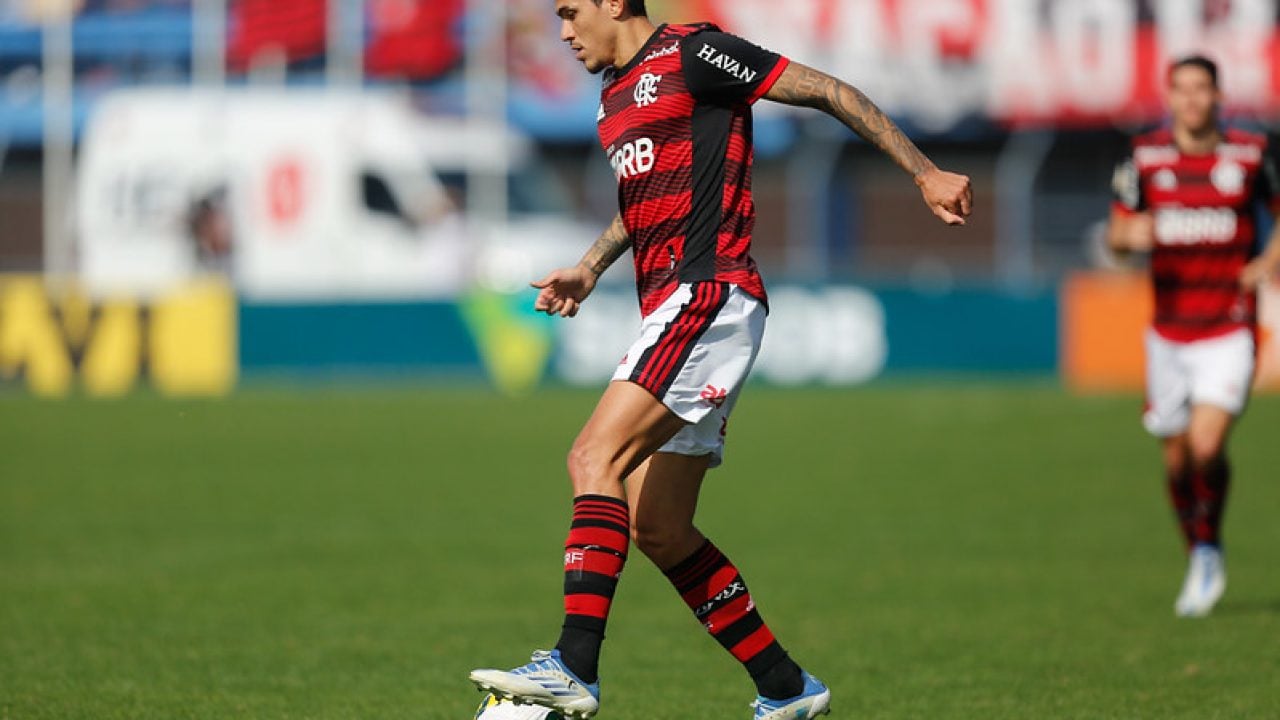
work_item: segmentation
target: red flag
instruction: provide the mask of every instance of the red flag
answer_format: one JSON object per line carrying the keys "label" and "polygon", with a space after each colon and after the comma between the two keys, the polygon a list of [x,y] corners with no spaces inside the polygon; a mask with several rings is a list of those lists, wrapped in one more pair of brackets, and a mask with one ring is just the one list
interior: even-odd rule
{"label": "red flag", "polygon": [[423,79],[439,75],[459,62],[463,53],[459,35],[464,6],[463,0],[369,0],[370,41],[366,49],[366,70],[370,75],[405,77]]}
{"label": "red flag", "polygon": [[236,0],[230,10],[228,60],[231,68],[244,71],[262,52],[281,52],[287,61],[291,62],[323,56],[327,41],[327,0]]}

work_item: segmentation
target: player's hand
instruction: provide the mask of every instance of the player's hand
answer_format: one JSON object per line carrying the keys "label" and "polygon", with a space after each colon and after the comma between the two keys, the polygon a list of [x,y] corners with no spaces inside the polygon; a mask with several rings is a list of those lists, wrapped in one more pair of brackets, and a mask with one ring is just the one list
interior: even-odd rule
{"label": "player's hand", "polygon": [[1255,292],[1271,278],[1274,272],[1269,263],[1263,258],[1258,258],[1246,265],[1239,276],[1239,283],[1242,290],[1247,293]]}
{"label": "player's hand", "polygon": [[921,191],[926,204],[935,215],[951,226],[963,226],[972,210],[973,199],[971,182],[969,177],[932,168],[916,176],[915,180]]}
{"label": "player's hand", "polygon": [[535,302],[535,310],[553,316],[557,315],[567,318],[575,317],[582,303],[590,294],[596,285],[597,277],[590,269],[582,265],[578,265],[571,268],[565,268],[553,271],[540,281],[531,283],[532,287],[541,290]]}
{"label": "player's hand", "polygon": [[1155,219],[1151,213],[1143,212],[1132,216],[1127,219],[1123,230],[1124,242],[1129,252],[1148,253],[1153,250],[1156,244],[1155,235]]}

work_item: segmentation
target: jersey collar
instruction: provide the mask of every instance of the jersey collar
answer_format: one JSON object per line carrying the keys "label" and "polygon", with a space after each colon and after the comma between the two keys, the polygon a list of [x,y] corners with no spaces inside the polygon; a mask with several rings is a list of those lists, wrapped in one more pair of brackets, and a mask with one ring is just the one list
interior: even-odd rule
{"label": "jersey collar", "polygon": [[651,49],[661,38],[669,25],[663,23],[656,28],[654,32],[641,48],[637,52],[633,58],[624,66],[613,71],[613,77],[622,77],[641,64]]}
{"label": "jersey collar", "polygon": [[1190,158],[1205,157],[1213,157],[1217,155],[1223,146],[1229,144],[1228,129],[1226,125],[1220,123],[1218,126],[1218,140],[1210,151],[1206,153],[1192,153],[1188,152],[1178,143],[1176,134],[1171,124],[1169,127],[1170,138],[1169,143],[1181,156]]}

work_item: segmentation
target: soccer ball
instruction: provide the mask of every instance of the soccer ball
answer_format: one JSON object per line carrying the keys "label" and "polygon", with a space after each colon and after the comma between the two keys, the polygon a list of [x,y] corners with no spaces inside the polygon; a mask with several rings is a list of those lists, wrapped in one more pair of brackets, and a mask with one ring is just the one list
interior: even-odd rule
{"label": "soccer ball", "polygon": [[564,720],[563,716],[556,712],[536,705],[518,705],[506,700],[501,700],[492,694],[488,694],[481,703],[475,715],[475,720]]}

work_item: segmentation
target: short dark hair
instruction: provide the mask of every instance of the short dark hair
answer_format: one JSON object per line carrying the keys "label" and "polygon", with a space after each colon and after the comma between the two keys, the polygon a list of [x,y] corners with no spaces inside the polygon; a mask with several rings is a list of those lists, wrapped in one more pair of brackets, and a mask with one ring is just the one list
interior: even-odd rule
{"label": "short dark hair", "polygon": [[1175,61],[1169,67],[1168,75],[1170,80],[1175,72],[1183,68],[1192,67],[1204,70],[1211,78],[1212,84],[1215,88],[1219,87],[1219,69],[1217,63],[1205,56],[1201,55],[1191,55]]}
{"label": "short dark hair", "polygon": [[[634,16],[647,17],[646,0],[627,0],[626,6],[630,14]],[[603,0],[592,0],[598,7],[602,2]]]}

